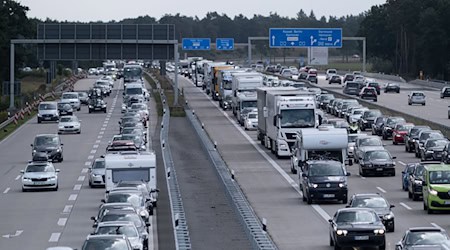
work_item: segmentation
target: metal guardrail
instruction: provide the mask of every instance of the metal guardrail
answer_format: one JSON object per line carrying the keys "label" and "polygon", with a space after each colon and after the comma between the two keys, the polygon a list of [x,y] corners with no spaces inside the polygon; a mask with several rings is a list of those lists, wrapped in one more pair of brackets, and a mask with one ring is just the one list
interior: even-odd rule
{"label": "metal guardrail", "polygon": [[201,141],[205,151],[207,152],[210,160],[215,167],[217,175],[221,179],[231,204],[246,232],[247,236],[252,244],[253,249],[264,250],[278,249],[270,237],[264,229],[264,226],[259,219],[240,188],[238,184],[234,179],[234,173],[231,173],[228,167],[216,148],[216,144],[212,142],[199,121],[192,111],[186,110],[187,116],[197,133],[197,134]]}
{"label": "metal guardrail", "polygon": [[164,108],[160,137],[161,147],[167,181],[168,192],[169,196],[174,231],[176,250],[188,250],[192,249],[189,232],[186,219],[183,203],[180,190],[177,179],[176,171],[168,141],[169,124],[170,116],[170,111],[163,91],[157,79],[154,78],[151,74],[147,73],[156,84],[163,103],[163,110]]}

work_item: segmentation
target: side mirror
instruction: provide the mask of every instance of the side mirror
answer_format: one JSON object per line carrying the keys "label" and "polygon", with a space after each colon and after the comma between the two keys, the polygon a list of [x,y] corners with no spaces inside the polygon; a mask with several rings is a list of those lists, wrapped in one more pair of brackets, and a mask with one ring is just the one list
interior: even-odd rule
{"label": "side mirror", "polygon": [[390,208],[394,208],[396,206],[391,204],[390,207]]}
{"label": "side mirror", "polygon": [[26,172],[24,170],[20,170],[20,173],[24,174]]}
{"label": "side mirror", "polygon": [[151,226],[151,223],[147,221],[145,222],[147,223],[145,223],[147,227]]}
{"label": "side mirror", "polygon": [[351,159],[348,160],[348,165],[351,166],[353,165],[353,160]]}
{"label": "side mirror", "polygon": [[62,143],[59,145],[64,146],[64,144]]}
{"label": "side mirror", "polygon": [[394,156],[393,155],[392,159],[396,159],[398,157]]}
{"label": "side mirror", "polygon": [[125,92],[123,92],[122,95],[125,96]]}
{"label": "side mirror", "polygon": [[331,223],[334,221],[331,219],[329,219],[328,222]]}
{"label": "side mirror", "polygon": [[348,172],[347,171],[346,176],[351,176],[351,174],[352,173]]}
{"label": "side mirror", "polygon": [[30,144],[31,147],[33,147],[33,144]]}
{"label": "side mirror", "polygon": [[405,171],[402,171],[402,174],[405,174]]}
{"label": "side mirror", "polygon": [[60,171],[60,169],[56,169],[55,172],[59,173]]}
{"label": "side mirror", "polygon": [[424,179],[422,182],[422,186],[427,186],[427,183]]}
{"label": "side mirror", "polygon": [[97,228],[97,223],[94,223],[92,227],[95,228]]}
{"label": "side mirror", "polygon": [[344,207],[349,208],[350,208],[350,205],[347,205]]}
{"label": "side mirror", "polygon": [[102,204],[103,203],[106,203],[106,200],[105,199],[101,199]]}
{"label": "side mirror", "polygon": [[96,218],[93,216],[89,218],[93,221],[96,221]]}
{"label": "side mirror", "polygon": [[307,174],[306,173],[302,173],[302,177],[305,177],[303,178],[307,177]]}
{"label": "side mirror", "polygon": [[119,126],[122,122],[120,121],[118,121]]}

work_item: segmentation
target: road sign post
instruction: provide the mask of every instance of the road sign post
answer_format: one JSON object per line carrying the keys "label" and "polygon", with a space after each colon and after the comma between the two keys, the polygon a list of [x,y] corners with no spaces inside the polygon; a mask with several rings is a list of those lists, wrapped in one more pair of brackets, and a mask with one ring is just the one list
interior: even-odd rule
{"label": "road sign post", "polygon": [[269,31],[269,44],[271,48],[291,48],[314,47],[342,48],[342,29],[338,28],[311,29],[309,28],[271,28]]}
{"label": "road sign post", "polygon": [[216,41],[216,50],[233,50],[234,48],[234,39],[232,38],[217,38]]}
{"label": "road sign post", "polygon": [[210,50],[211,46],[211,39],[209,38],[183,38],[182,41],[182,46],[183,50]]}

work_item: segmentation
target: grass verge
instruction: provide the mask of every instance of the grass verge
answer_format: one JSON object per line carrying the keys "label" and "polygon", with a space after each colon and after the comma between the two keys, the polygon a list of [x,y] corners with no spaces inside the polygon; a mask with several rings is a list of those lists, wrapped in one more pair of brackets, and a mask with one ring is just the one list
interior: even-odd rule
{"label": "grass verge", "polygon": [[14,123],[12,123],[3,128],[0,132],[0,141],[1,141],[12,133],[17,129],[24,124],[29,120],[33,118],[37,113],[37,111],[33,110],[30,115],[28,113],[24,115],[24,119],[19,119],[17,125]]}

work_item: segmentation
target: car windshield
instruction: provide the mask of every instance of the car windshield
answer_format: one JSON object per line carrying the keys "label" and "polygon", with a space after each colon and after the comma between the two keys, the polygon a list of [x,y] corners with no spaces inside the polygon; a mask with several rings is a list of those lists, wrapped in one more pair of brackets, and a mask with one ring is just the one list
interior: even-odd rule
{"label": "car windshield", "polygon": [[381,112],[379,111],[369,111],[364,113],[365,117],[369,118],[370,117],[377,117],[381,115]]}
{"label": "car windshield", "polygon": [[105,161],[101,160],[103,161],[95,161],[95,164],[93,165],[93,169],[104,169],[105,167]]}
{"label": "car windshield", "polygon": [[406,173],[411,174],[413,173],[415,169],[415,165],[408,165],[406,168]]}
{"label": "car windshield", "polygon": [[142,88],[127,88],[126,91],[126,95],[135,95],[142,94],[143,90],[142,92]]}
{"label": "car windshield", "polygon": [[366,153],[365,158],[367,160],[390,160],[390,156],[388,152],[386,151],[370,151]]}
{"label": "car windshield", "polygon": [[364,110],[354,110],[353,113],[354,115],[358,115],[363,113]]}
{"label": "car windshield", "polygon": [[359,207],[378,208],[384,208],[388,207],[386,200],[381,197],[359,197],[361,198],[356,198],[352,201],[351,206],[354,207]]}
{"label": "car windshield", "polygon": [[424,94],[422,93],[413,93],[412,96],[417,97],[424,97]]}
{"label": "car windshield", "polygon": [[365,138],[361,139],[359,145],[362,146],[382,146],[382,143],[380,139],[375,137],[371,137],[373,138]]}
{"label": "car windshield", "polygon": [[60,122],[64,123],[65,122],[74,122],[75,120],[75,118],[71,117],[61,117],[60,120]]}
{"label": "car windshield", "polygon": [[141,134],[142,132],[141,130],[132,128],[124,128],[122,131],[123,134]]}
{"label": "car windshield", "polygon": [[96,234],[103,235],[103,234],[114,235],[122,235],[122,234],[128,237],[138,237],[138,233],[134,227],[135,226],[127,225],[121,225],[119,226],[102,226],[97,229]]}
{"label": "car windshield", "polygon": [[126,240],[124,239],[113,239],[109,238],[107,239],[92,239],[85,241],[84,246],[83,244],[82,250],[95,250],[99,249],[116,250],[124,250],[129,249],[129,247]]}
{"label": "car windshield", "polygon": [[115,221],[132,221],[135,225],[138,228],[142,226],[142,221],[138,214],[134,213],[122,213],[118,214],[110,213],[102,217],[102,221],[100,222]]}
{"label": "car windshield", "polygon": [[314,110],[312,109],[290,109],[288,110],[282,110],[281,113],[281,119],[280,123],[282,128],[301,128],[314,127],[315,123]]}
{"label": "car windshield", "polygon": [[42,165],[31,165],[27,166],[26,171],[24,171],[28,173],[35,172],[55,172],[55,170],[53,166],[44,164]]}
{"label": "car windshield", "polygon": [[351,143],[357,142],[356,141],[356,139],[361,135],[349,134],[348,135],[348,142]]}
{"label": "car windshield", "polygon": [[131,107],[131,109],[140,110],[145,109],[145,105],[143,104],[133,104]]}
{"label": "car windshield", "polygon": [[327,164],[323,163],[325,164],[311,164],[309,170],[309,175],[310,177],[327,176],[343,176],[344,172],[342,166],[337,164]]}
{"label": "car windshield", "polygon": [[450,170],[445,170],[443,171],[430,171],[429,175],[430,183],[431,184],[450,184]]}
{"label": "car windshield", "polygon": [[66,93],[62,95],[62,99],[77,99],[79,98],[78,94],[74,93]]}
{"label": "car windshield", "polygon": [[397,125],[397,129],[395,130],[400,131],[407,131],[413,127],[413,125],[411,124],[400,124],[402,125]]}
{"label": "car windshield", "polygon": [[407,245],[434,245],[439,244],[447,240],[448,239],[443,233],[439,232],[410,232],[408,235],[406,242]]}
{"label": "car windshield", "polygon": [[70,103],[62,102],[60,102],[57,104],[58,108],[58,109],[62,109],[67,107],[68,108],[72,107],[71,106]]}
{"label": "car windshield", "polygon": [[444,139],[440,140],[428,140],[426,144],[426,147],[445,147],[443,146],[447,145],[448,141]]}
{"label": "car windshield", "polygon": [[39,106],[39,110],[53,110],[57,109],[57,105],[53,103],[41,103]]}
{"label": "car windshield", "polygon": [[417,177],[422,176],[424,171],[424,166],[422,165],[418,165],[420,166],[417,166],[415,170],[415,174]]}
{"label": "car windshield", "polygon": [[424,141],[428,139],[436,139],[443,138],[443,135],[441,133],[431,132],[429,133],[422,133],[420,137],[420,141]]}
{"label": "car windshield", "polygon": [[405,119],[403,118],[389,118],[386,123],[387,126],[393,126],[393,125],[398,123],[401,122],[405,122]]}
{"label": "car windshield", "polygon": [[416,136],[423,130],[430,130],[430,128],[428,127],[415,127],[410,130],[410,135],[415,136]]}
{"label": "car windshield", "polygon": [[343,212],[340,212],[338,216],[337,215],[336,223],[372,223],[376,221],[376,218],[374,214],[368,211],[347,211]]}
{"label": "car windshield", "polygon": [[35,142],[35,146],[44,146],[42,145],[49,146],[57,146],[59,143],[58,137],[54,136],[38,136],[40,137],[36,137]]}
{"label": "car windshield", "polygon": [[80,92],[78,93],[79,97],[87,97],[88,95],[88,94],[84,92]]}
{"label": "car windshield", "polygon": [[126,193],[113,193],[108,195],[107,203],[129,203],[133,205],[133,207],[138,207],[143,206],[143,201],[142,196],[136,194]]}

